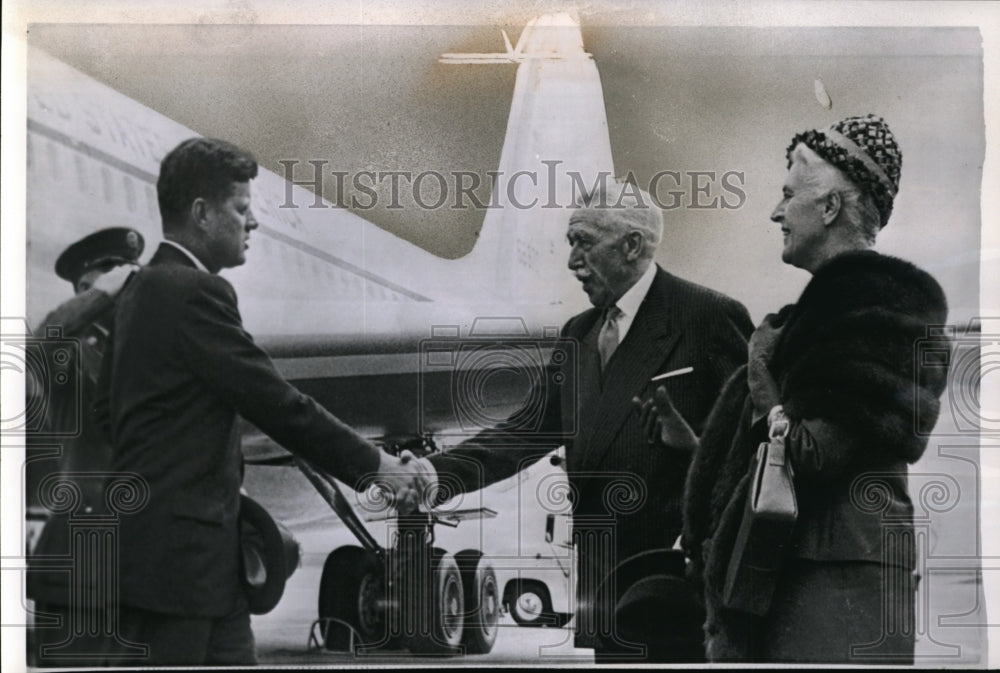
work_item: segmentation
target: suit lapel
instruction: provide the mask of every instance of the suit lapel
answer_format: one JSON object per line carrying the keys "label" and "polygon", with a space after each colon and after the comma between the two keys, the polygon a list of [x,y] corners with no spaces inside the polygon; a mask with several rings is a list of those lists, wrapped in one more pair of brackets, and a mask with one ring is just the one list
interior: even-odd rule
{"label": "suit lapel", "polygon": [[593,315],[585,316],[580,325],[580,330],[574,335],[578,342],[578,354],[579,362],[575,378],[577,382],[576,395],[566,395],[562,396],[563,408],[563,427],[570,430],[573,437],[573,451],[567,451],[567,465],[570,472],[580,471],[592,433],[596,418],[600,417],[601,377],[597,341],[601,323],[601,312],[593,309]]}
{"label": "suit lapel", "polygon": [[625,338],[609,361],[604,376],[604,383],[597,406],[601,411],[600,418],[594,422],[583,461],[586,466],[596,467],[633,410],[632,397],[641,392],[676,346],[681,334],[671,327],[671,309],[669,299],[669,277],[659,268],[656,277]]}

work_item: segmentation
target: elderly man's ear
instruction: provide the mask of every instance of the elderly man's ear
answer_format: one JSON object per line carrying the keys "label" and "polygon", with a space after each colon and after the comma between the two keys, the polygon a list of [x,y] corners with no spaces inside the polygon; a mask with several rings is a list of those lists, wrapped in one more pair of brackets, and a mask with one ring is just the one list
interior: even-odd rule
{"label": "elderly man's ear", "polygon": [[637,231],[631,231],[624,236],[625,252],[627,261],[635,261],[641,257],[646,246],[646,242],[642,234]]}
{"label": "elderly man's ear", "polygon": [[827,194],[824,199],[822,212],[824,225],[829,226],[835,222],[842,208],[842,196],[839,190],[831,189]]}

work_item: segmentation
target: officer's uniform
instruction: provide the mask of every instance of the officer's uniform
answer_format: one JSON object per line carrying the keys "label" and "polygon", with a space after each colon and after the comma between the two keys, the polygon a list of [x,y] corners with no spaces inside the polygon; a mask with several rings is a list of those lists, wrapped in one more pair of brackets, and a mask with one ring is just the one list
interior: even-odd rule
{"label": "officer's uniform", "polygon": [[[113,313],[114,299],[95,287],[74,296],[49,313],[32,335],[69,341],[70,348],[44,349],[45,353],[60,351],[70,357],[61,370],[69,372],[69,383],[47,380],[46,372],[28,372],[29,403],[45,414],[38,432],[29,434],[26,473],[26,509],[28,518],[48,518],[36,544],[29,550],[28,597],[36,601],[35,632],[38,643],[29,645],[29,661],[52,666],[87,666],[99,663],[92,655],[101,652],[101,603],[107,601],[97,577],[101,567],[80,562],[89,519],[102,511],[104,478],[111,461],[111,445],[95,422],[92,407]],[[95,269],[105,272],[119,265],[136,263],[145,245],[142,236],[133,229],[119,227],[100,230],[74,243],[59,256],[55,268],[57,275],[76,286],[83,275]]]}

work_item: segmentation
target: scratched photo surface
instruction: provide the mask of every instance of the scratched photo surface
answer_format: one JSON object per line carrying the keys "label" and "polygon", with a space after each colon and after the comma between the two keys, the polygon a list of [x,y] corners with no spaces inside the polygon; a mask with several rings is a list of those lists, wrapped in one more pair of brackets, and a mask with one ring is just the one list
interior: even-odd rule
{"label": "scratched photo surface", "polygon": [[[534,387],[551,357],[568,357],[552,339],[567,320],[590,305],[567,265],[566,225],[576,195],[599,180],[628,179],[658,199],[665,231],[654,260],[666,271],[742,301],[754,324],[798,298],[810,275],[781,262],[782,232],[771,219],[787,172],[786,149],[794,135],[854,115],[876,114],[887,120],[902,150],[902,176],[891,219],[878,238],[875,250],[911,261],[937,278],[946,295],[956,360],[926,452],[910,469],[919,582],[915,624],[885,626],[915,632],[917,665],[984,667],[988,650],[981,556],[978,353],[988,325],[980,319],[981,195],[985,144],[983,39],[976,27],[748,27],[636,25],[595,9],[578,14],[520,9],[457,25],[195,25],[34,23],[27,37],[26,324],[33,328],[73,290],[52,271],[66,245],[103,227],[126,226],[142,232],[147,262],[162,238],[156,194],[159,161],[180,141],[196,135],[225,139],[252,152],[263,170],[250,187],[257,221],[243,266],[221,272],[235,287],[245,328],[271,355],[281,374],[387,450],[445,451],[474,433],[519,413],[526,430],[537,420]],[[592,650],[573,646],[574,568],[564,467],[544,459],[516,476],[454,501],[441,511],[434,544],[453,553],[476,549],[492,560],[501,610],[496,638],[488,653],[441,658],[432,665],[592,663]],[[325,646],[324,570],[337,550],[360,544],[317,487],[275,442],[244,422],[245,489],[296,537],[302,556],[275,608],[252,619],[259,661],[264,665],[331,666],[423,662],[401,647],[351,652]],[[389,547],[393,526],[380,502],[343,490],[375,542]],[[25,493],[23,525],[26,550],[36,541],[45,513],[37,494]],[[40,625],[26,600],[29,649]]]}

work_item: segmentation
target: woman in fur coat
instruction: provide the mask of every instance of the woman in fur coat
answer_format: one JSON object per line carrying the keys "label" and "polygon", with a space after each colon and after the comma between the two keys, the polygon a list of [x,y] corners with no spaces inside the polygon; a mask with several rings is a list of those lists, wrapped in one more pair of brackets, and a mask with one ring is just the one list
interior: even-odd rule
{"label": "woman in fur coat", "polygon": [[[750,341],[749,365],[737,371],[725,386],[700,438],[694,437],[661,390],[642,410],[651,433],[659,433],[665,443],[696,452],[686,482],[684,547],[689,557],[688,573],[705,597],[705,652],[710,661],[860,663],[913,663],[916,568],[912,505],[907,490],[907,466],[921,457],[936,419],[947,376],[947,363],[916,363],[916,344],[931,335],[927,328],[946,323],[947,305],[941,288],[933,278],[910,263],[871,251],[875,236],[888,219],[899,180],[901,156],[891,132],[880,117],[847,118],[829,129],[798,134],[787,151],[789,168],[781,200],[770,218],[783,229],[783,261],[811,272],[812,278],[797,302],[764,319]],[[786,448],[793,470],[799,515],[773,587],[740,587],[746,592],[765,590],[771,605],[761,617],[726,604],[723,589],[748,496],[752,458],[775,424],[787,429]]]}

